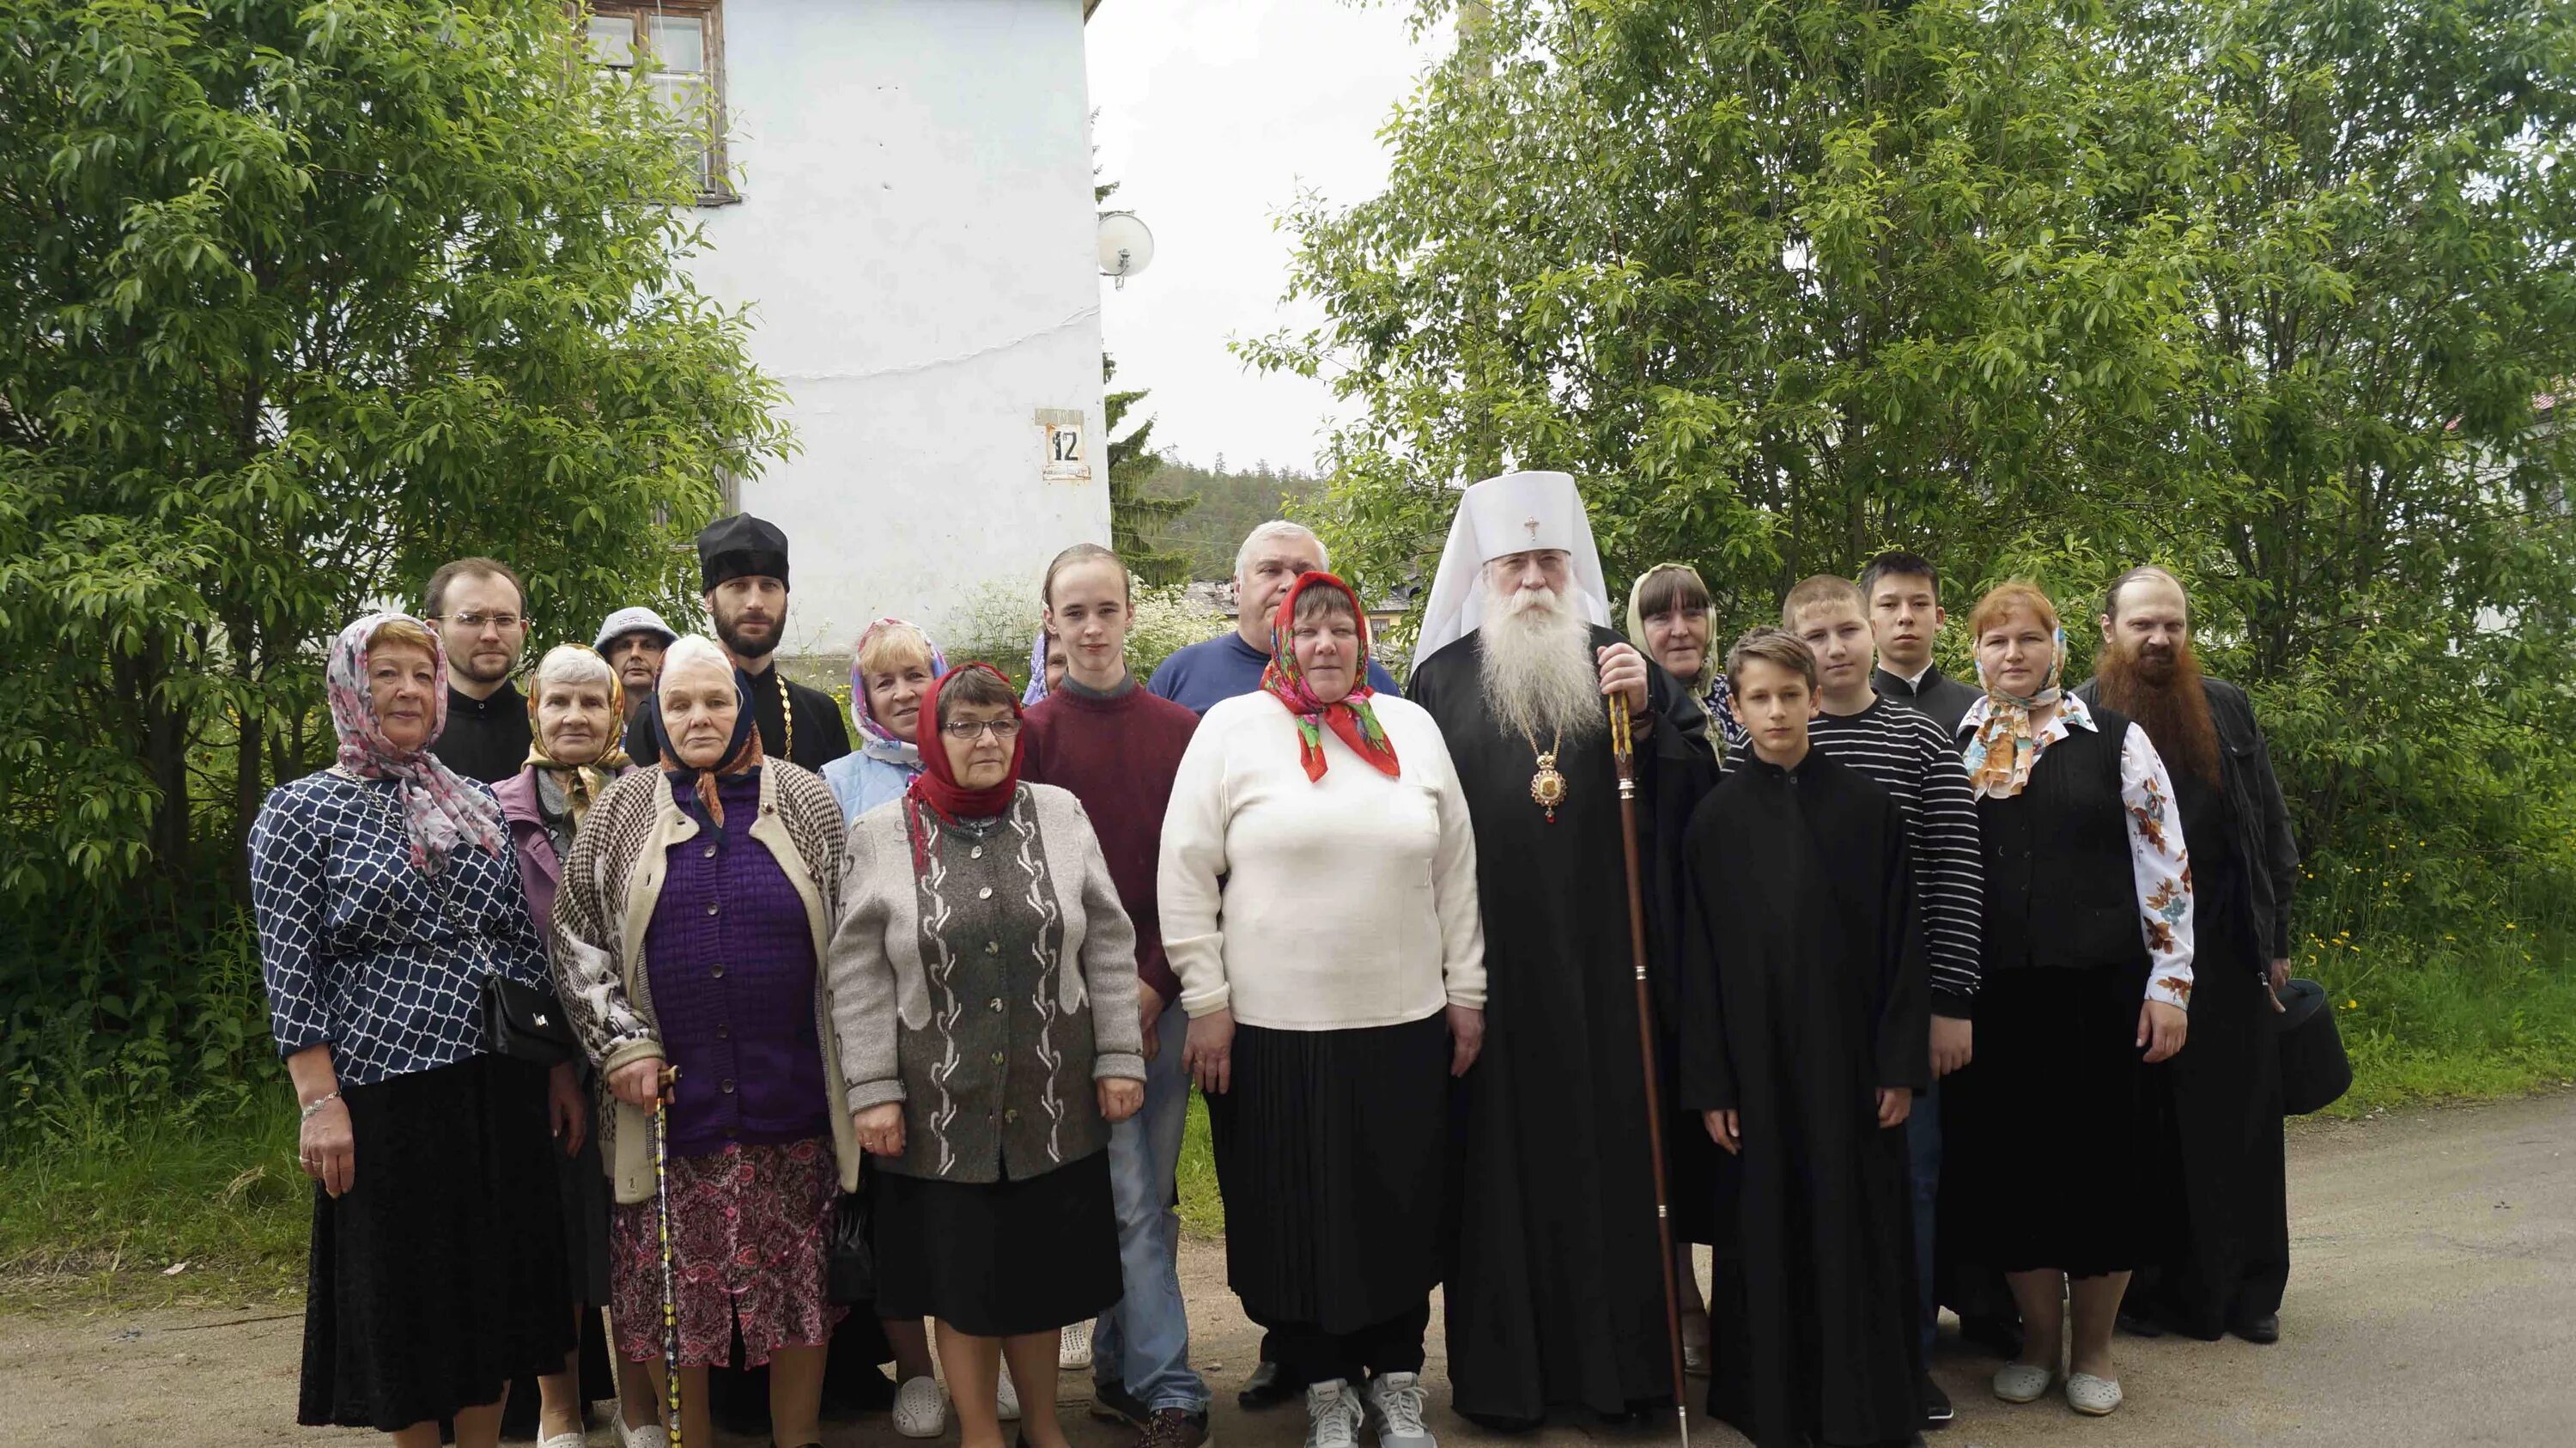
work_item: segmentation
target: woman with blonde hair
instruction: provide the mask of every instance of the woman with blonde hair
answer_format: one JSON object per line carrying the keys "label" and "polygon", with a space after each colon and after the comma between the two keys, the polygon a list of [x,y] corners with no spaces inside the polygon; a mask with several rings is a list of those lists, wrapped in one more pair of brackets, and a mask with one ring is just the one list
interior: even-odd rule
{"label": "woman with blonde hair", "polygon": [[547,1068],[495,1053],[478,1005],[489,977],[541,987],[547,975],[500,807],[487,787],[457,775],[429,752],[444,724],[448,673],[441,644],[425,623],[404,613],[373,613],[350,623],[331,644],[325,693],[339,742],[335,764],[271,791],[250,835],[251,889],[275,1039],[302,1105],[299,1162],[316,1183],[298,1422],[379,1429],[405,1448],[434,1448],[448,1419],[461,1448],[497,1443],[502,1402],[513,1378],[560,1371],[573,1342],[550,1140]]}
{"label": "woman with blonde hair", "polygon": [[2157,1227],[2146,1204],[2162,1199],[2141,1171],[2140,1063],[2164,1061],[2184,1046],[2192,981],[2192,885],[2171,778],[2143,728],[2062,688],[2064,637],[2054,605],[2035,585],[2013,581],[1988,592],[1968,621],[1983,692],[1960,725],[1984,852],[1984,967],[1974,1060],[1946,1081],[1942,1236],[1966,1261],[2003,1270],[2023,1320],[2023,1349],[1994,1376],[1993,1391],[2003,1402],[2034,1402],[2058,1382],[2066,1300],[2071,1297],[2074,1329],[2063,1389],[2070,1407],[2090,1416],[2111,1413],[2123,1399],[2110,1354],[2115,1317],[2129,1278]]}

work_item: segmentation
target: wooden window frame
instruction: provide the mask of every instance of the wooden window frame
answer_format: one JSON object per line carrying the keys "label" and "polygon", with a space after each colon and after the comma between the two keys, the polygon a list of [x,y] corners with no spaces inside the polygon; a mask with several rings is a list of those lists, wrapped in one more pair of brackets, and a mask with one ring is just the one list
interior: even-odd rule
{"label": "wooden window frame", "polygon": [[710,98],[710,127],[707,139],[706,173],[695,204],[704,207],[738,204],[743,199],[734,186],[729,163],[727,137],[729,116],[722,0],[576,0],[576,15],[585,22],[591,17],[630,17],[639,24],[654,16],[697,18],[703,24],[704,75]]}

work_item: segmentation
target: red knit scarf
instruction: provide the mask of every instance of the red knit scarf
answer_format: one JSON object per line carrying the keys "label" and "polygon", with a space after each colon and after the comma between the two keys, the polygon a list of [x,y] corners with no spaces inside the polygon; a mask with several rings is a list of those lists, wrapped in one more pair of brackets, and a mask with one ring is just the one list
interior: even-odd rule
{"label": "red knit scarf", "polygon": [[[925,811],[946,823],[1000,816],[1010,805],[1018,785],[1026,747],[1025,728],[1014,736],[1011,757],[1004,778],[989,788],[971,789],[959,784],[940,733],[938,702],[944,688],[963,673],[980,670],[1007,684],[1008,680],[989,664],[972,661],[934,679],[921,702],[916,734],[923,770],[910,781],[904,797],[905,818],[916,870],[927,868],[932,827],[923,817]],[[1011,701],[1014,719],[1025,719],[1016,696]]]}

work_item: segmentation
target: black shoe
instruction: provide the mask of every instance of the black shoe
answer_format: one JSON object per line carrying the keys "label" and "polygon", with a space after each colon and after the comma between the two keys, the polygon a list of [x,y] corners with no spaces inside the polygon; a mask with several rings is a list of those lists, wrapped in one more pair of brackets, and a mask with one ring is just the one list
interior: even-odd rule
{"label": "black shoe", "polygon": [[2164,1336],[2165,1330],[2161,1323],[2146,1314],[2121,1311],[2116,1318],[2115,1326],[2120,1333],[2141,1338],[2152,1339]]}
{"label": "black shoe", "polygon": [[1947,1392],[1927,1373],[1920,1381],[1920,1399],[1923,1406],[1923,1426],[1930,1429],[1946,1428],[1955,1419],[1955,1408]]}
{"label": "black shoe", "polygon": [[1238,1406],[1247,1411],[1261,1411],[1294,1401],[1303,1402],[1305,1385],[1290,1382],[1275,1362],[1261,1361],[1238,1395]]}
{"label": "black shoe", "polygon": [[1209,1416],[1205,1411],[1195,1412],[1174,1408],[1153,1413],[1140,1438],[1138,1448],[1202,1448],[1209,1442]]}
{"label": "black shoe", "polygon": [[1124,1388],[1123,1383],[1096,1382],[1094,1401],[1089,1411],[1091,1417],[1103,1422],[1119,1423],[1138,1429],[1147,1428],[1153,1416],[1147,1406]]}
{"label": "black shoe", "polygon": [[2267,1313],[2254,1316],[2238,1318],[2229,1324],[2229,1331],[2246,1342],[2261,1345],[2276,1344],[2280,1336],[2280,1322],[2277,1313]]}
{"label": "black shoe", "polygon": [[1964,1341],[1984,1347],[2009,1358],[2019,1353],[2023,1345],[2020,1324],[2015,1317],[1978,1315],[1961,1317],[1961,1336]]}

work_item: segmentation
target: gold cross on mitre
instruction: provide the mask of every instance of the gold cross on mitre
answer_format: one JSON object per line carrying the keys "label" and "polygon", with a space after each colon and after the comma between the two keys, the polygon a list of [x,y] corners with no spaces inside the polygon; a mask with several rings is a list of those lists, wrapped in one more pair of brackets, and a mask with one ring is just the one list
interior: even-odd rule
{"label": "gold cross on mitre", "polygon": [[1534,515],[1525,520],[1524,527],[1528,530],[1533,546],[1537,543],[1541,525],[1540,520]]}

